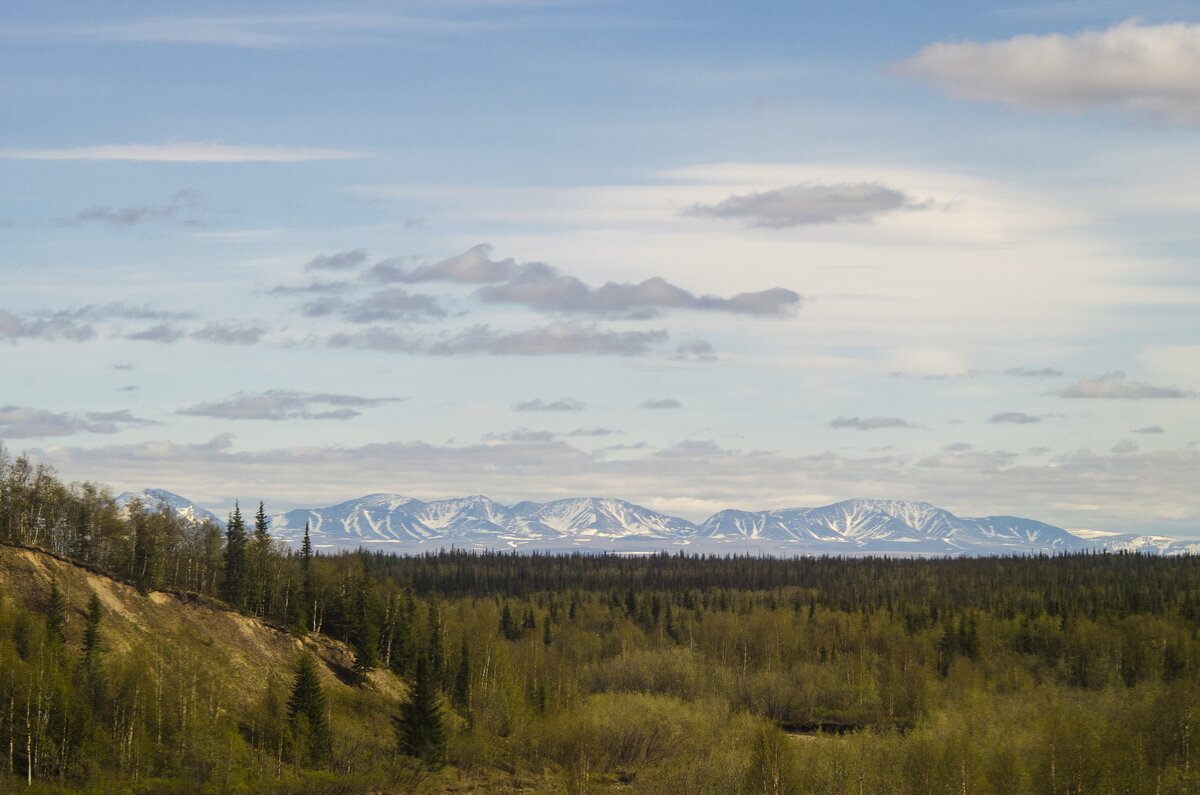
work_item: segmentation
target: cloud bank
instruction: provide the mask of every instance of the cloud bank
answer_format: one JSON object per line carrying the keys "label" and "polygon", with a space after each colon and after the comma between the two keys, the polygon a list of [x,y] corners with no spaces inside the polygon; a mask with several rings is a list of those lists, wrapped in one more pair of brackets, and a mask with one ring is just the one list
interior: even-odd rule
{"label": "cloud bank", "polygon": [[1132,19],[1101,31],[1089,31],[1068,35],[1020,35],[1007,40],[987,42],[938,43],[925,48],[897,67],[901,72],[928,79],[953,95],[976,100],[997,101],[1028,109],[1076,111],[1090,109],[1113,109],[1151,114],[1182,122],[1200,124],[1200,25],[1185,23],[1150,25]]}

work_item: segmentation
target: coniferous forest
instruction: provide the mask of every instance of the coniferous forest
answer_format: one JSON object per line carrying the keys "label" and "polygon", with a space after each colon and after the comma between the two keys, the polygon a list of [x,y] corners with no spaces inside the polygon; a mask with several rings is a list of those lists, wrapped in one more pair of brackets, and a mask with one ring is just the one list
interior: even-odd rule
{"label": "coniferous forest", "polygon": [[103,485],[64,483],[45,467],[0,453],[0,790],[43,792],[323,792],[1020,793],[1188,793],[1200,790],[1200,560],[1126,555],[921,560],[437,553],[414,557],[283,549],[272,541],[261,504],[236,509],[226,527],[191,524],[165,509],[135,504],[123,511]]}

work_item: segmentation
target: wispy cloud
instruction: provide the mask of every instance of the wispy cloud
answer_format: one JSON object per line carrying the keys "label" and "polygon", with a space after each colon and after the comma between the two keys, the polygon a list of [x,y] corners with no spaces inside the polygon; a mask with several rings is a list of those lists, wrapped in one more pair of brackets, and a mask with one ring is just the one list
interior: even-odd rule
{"label": "wispy cloud", "polygon": [[414,320],[444,317],[447,313],[438,305],[436,297],[423,294],[411,294],[401,288],[388,288],[373,293],[359,300],[348,300],[335,295],[325,295],[304,304],[300,309],[308,317],[321,317],[337,314],[349,321],[356,323],[370,323],[384,321]]}
{"label": "wispy cloud", "polygon": [[228,144],[216,141],[180,142],[95,145],[66,148],[28,149],[0,149],[0,158],[28,160],[66,160],[217,163],[279,162],[288,163],[319,160],[337,160],[370,157],[370,153],[353,150],[325,148]]}
{"label": "wispy cloud", "polygon": [[475,294],[485,302],[520,305],[540,311],[640,317],[651,317],[667,309],[681,309],[722,312],[758,316],[785,316],[794,313],[805,301],[797,292],[778,287],[762,291],[741,293],[730,297],[698,296],[659,277],[652,277],[639,283],[608,282],[595,288],[544,263],[534,262],[518,264],[514,259],[495,260],[490,257],[492,246],[480,243],[460,255],[438,262],[407,269],[398,261],[386,261],[376,264],[367,274],[377,281],[402,283],[440,281],[462,284],[482,284]]}
{"label": "wispy cloud", "polygon": [[11,405],[0,406],[0,438],[34,438],[76,435],[80,433],[107,434],[116,433],[124,427],[149,424],[146,420],[135,417],[129,410],[105,412],[60,413],[41,409]]}
{"label": "wispy cloud", "polygon": [[1029,424],[1040,423],[1042,418],[1038,416],[1016,411],[1007,411],[994,414],[987,419],[988,423],[1001,424]]}
{"label": "wispy cloud", "polygon": [[681,408],[683,404],[679,400],[672,398],[665,398],[661,399],[649,399],[642,402],[639,407],[643,409],[659,410],[670,409],[676,409]]}
{"label": "wispy cloud", "polygon": [[71,217],[60,219],[57,223],[61,226],[74,226],[89,223],[98,223],[120,228],[126,228],[146,223],[176,223],[189,226],[196,226],[201,224],[199,217],[206,205],[198,192],[186,189],[177,192],[165,202],[155,205],[150,204],[124,207],[115,207],[107,205],[94,206],[83,210]]}
{"label": "wispy cloud", "polygon": [[[444,14],[394,14],[353,11],[299,11],[292,13],[262,13],[216,16],[157,16],[132,18],[97,24],[26,27],[7,26],[3,31],[9,35],[46,36],[102,42],[156,44],[197,45],[262,49],[304,45],[320,46],[361,40],[363,36],[377,37],[386,34],[457,35],[506,29],[522,24],[529,24],[529,20],[513,20],[495,16],[469,18]],[[518,3],[506,3],[502,5],[525,5]]]}
{"label": "wispy cloud", "polygon": [[320,254],[309,261],[305,266],[305,271],[344,271],[356,269],[366,262],[368,255],[364,249],[356,249],[330,254]]}
{"label": "wispy cloud", "polygon": [[95,336],[95,329],[89,324],[77,322],[73,319],[61,317],[37,318],[22,317],[6,310],[0,309],[0,340],[7,340],[13,342],[24,339],[41,340],[65,340],[77,342],[89,340]]}
{"label": "wispy cloud", "polygon": [[849,417],[843,416],[830,420],[829,427],[837,429],[850,429],[862,431],[877,430],[895,428],[906,428],[913,427],[909,422],[901,418],[877,416],[861,418],[857,416]]}
{"label": "wispy cloud", "polygon": [[1154,386],[1128,378],[1123,371],[1115,371],[1090,379],[1084,379],[1066,388],[1059,393],[1062,397],[1077,399],[1111,399],[1130,400],[1153,399],[1182,399],[1195,397],[1197,393],[1172,386]]}
{"label": "wispy cloud", "polygon": [[255,323],[210,323],[190,334],[191,338],[213,343],[227,345],[250,345],[257,344],[267,334],[267,329]]}
{"label": "wispy cloud", "polygon": [[148,305],[133,305],[118,301],[101,304],[90,304],[70,309],[39,312],[39,316],[56,320],[96,322],[110,320],[136,320],[149,321],[184,320],[194,318],[196,313],[189,311],[184,311],[156,309]]}
{"label": "wispy cloud", "polygon": [[1016,367],[1005,370],[1005,374],[1013,376],[1035,378],[1042,378],[1061,377],[1064,371],[1054,368],[1048,367],[1038,368]]}
{"label": "wispy cloud", "polygon": [[528,412],[555,412],[582,411],[587,407],[583,402],[571,397],[566,397],[551,401],[540,399],[519,402],[513,406],[513,411]]}
{"label": "wispy cloud", "polygon": [[404,398],[369,398],[360,396],[324,393],[312,393],[284,390],[269,390],[258,394],[241,393],[220,401],[200,403],[177,410],[179,414],[229,420],[257,420],[278,421],[298,419],[303,420],[347,420],[361,415],[359,409],[376,407],[388,403],[398,402]]}
{"label": "wispy cloud", "polygon": [[1164,434],[1165,432],[1164,428],[1156,425],[1146,426],[1134,429],[1130,432],[1137,434],[1149,435],[1154,434]]}
{"label": "wispy cloud", "polygon": [[1029,109],[1074,111],[1096,108],[1150,113],[1178,121],[1200,122],[1200,51],[1200,25],[1180,22],[1153,26],[1132,19],[1104,30],[1072,34],[1022,35],[1001,41],[940,43],[931,45],[897,66],[898,71],[929,79],[953,95],[970,99],[998,101]]}
{"label": "wispy cloud", "polygon": [[927,210],[934,205],[929,201],[918,202],[903,192],[877,183],[837,183],[833,184],[800,184],[763,192],[732,196],[715,205],[695,205],[684,212],[689,216],[740,220],[754,227],[779,228],[848,222],[865,223],[883,215],[902,210]]}
{"label": "wispy cloud", "polygon": [[326,341],[333,348],[356,348],[410,354],[425,354],[439,356],[471,355],[520,356],[565,355],[571,354],[633,356],[646,354],[651,347],[667,340],[669,336],[665,330],[637,331],[611,331],[592,326],[563,322],[553,322],[542,326],[520,331],[501,331],[485,325],[478,325],[442,339],[430,339],[402,333],[390,328],[376,327],[357,332],[333,334]]}
{"label": "wispy cloud", "polygon": [[493,247],[489,244],[483,243],[474,246],[464,253],[435,263],[423,264],[407,270],[400,259],[385,260],[374,265],[368,274],[371,278],[383,282],[413,283],[431,281],[442,281],[463,284],[484,284],[506,281],[515,277],[521,269],[514,259],[494,260],[489,257]]}
{"label": "wispy cloud", "polygon": [[174,343],[186,335],[183,329],[171,323],[159,323],[136,332],[125,335],[126,340],[163,343]]}

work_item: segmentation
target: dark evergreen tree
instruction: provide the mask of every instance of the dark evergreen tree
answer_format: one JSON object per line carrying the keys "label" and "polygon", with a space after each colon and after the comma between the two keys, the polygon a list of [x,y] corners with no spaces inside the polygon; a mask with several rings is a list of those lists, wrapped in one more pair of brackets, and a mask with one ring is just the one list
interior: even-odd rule
{"label": "dark evergreen tree", "polygon": [[57,578],[51,580],[45,618],[47,635],[52,642],[61,643],[65,642],[65,634],[68,615],[68,603],[58,585]]}
{"label": "dark evergreen tree", "polygon": [[520,629],[517,625],[511,611],[510,607],[506,602],[503,607],[500,620],[499,627],[500,634],[505,638],[509,640],[515,640],[519,638],[521,634]]}
{"label": "dark evergreen tree", "polygon": [[248,593],[251,608],[256,615],[264,616],[269,614],[271,605],[269,604],[273,586],[271,574],[271,539],[264,503],[260,501],[255,517],[254,535],[250,544],[251,553],[249,558],[252,565],[249,572]]}
{"label": "dark evergreen tree", "polygon": [[308,630],[316,632],[319,625],[317,605],[317,592],[314,575],[312,568],[313,548],[311,543],[309,523],[306,521],[301,551],[301,567],[303,607],[302,614],[306,619],[305,623]]}
{"label": "dark evergreen tree", "polygon": [[354,671],[359,682],[365,681],[366,676],[378,663],[378,648],[379,626],[372,591],[373,581],[364,569],[355,579],[352,606],[353,613],[351,617],[351,642],[354,652]]}
{"label": "dark evergreen tree", "polygon": [[470,699],[470,679],[471,673],[469,648],[467,639],[464,635],[460,651],[459,662],[454,679],[452,694],[454,704],[461,710],[465,711],[469,709]]}
{"label": "dark evergreen tree", "polygon": [[547,615],[544,620],[543,627],[543,634],[542,636],[543,644],[547,646],[551,645],[553,639],[552,632],[551,621],[549,615]]}
{"label": "dark evergreen tree", "polygon": [[245,606],[246,599],[247,559],[247,541],[245,523],[236,502],[234,510],[230,515],[227,523],[225,557],[225,577],[223,582],[222,595],[226,602],[239,609]]}
{"label": "dark evergreen tree", "polygon": [[148,593],[154,588],[155,545],[154,530],[147,515],[142,510],[131,512],[134,535],[134,544],[132,566],[132,577],[137,588],[143,595]]}
{"label": "dark evergreen tree", "polygon": [[99,598],[93,591],[88,604],[88,608],[85,618],[85,625],[82,650],[82,658],[85,668],[91,668],[95,665],[100,649],[99,627],[103,617],[103,608]]}
{"label": "dark evergreen tree", "polygon": [[81,672],[84,689],[92,706],[98,706],[101,689],[99,658],[100,652],[100,626],[103,616],[103,610],[99,597],[93,592],[90,598],[85,619],[81,663]]}
{"label": "dark evergreen tree", "polygon": [[429,635],[426,647],[426,656],[428,660],[431,674],[435,682],[439,683],[439,688],[443,682],[446,672],[445,652],[443,640],[443,629],[440,611],[436,602],[429,604]]}
{"label": "dark evergreen tree", "polygon": [[288,720],[292,738],[291,759],[304,766],[323,767],[329,764],[332,751],[332,738],[328,720],[326,701],[319,679],[316,663],[311,655],[306,652],[301,655],[288,704]]}
{"label": "dark evergreen tree", "polygon": [[400,752],[421,761],[425,766],[438,767],[444,760],[446,743],[438,692],[438,686],[425,655],[421,655],[417,660],[416,675],[409,701],[402,706],[400,715],[393,717]]}

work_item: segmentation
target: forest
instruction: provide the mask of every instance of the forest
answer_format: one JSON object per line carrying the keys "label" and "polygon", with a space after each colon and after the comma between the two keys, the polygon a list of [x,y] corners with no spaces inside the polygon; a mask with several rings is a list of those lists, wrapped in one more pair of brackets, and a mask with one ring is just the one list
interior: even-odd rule
{"label": "forest", "polygon": [[[356,793],[384,792],[959,793],[1194,793],[1200,789],[1200,560],[1119,554],[941,559],[708,557],[671,554],[641,556],[439,552],[409,557],[285,548],[271,540],[262,505],[234,510],[226,527],[189,523],[166,508],[134,504],[123,510],[102,484],[62,482],[52,470],[0,449],[0,791]],[[242,631],[169,630],[203,620]]]}

